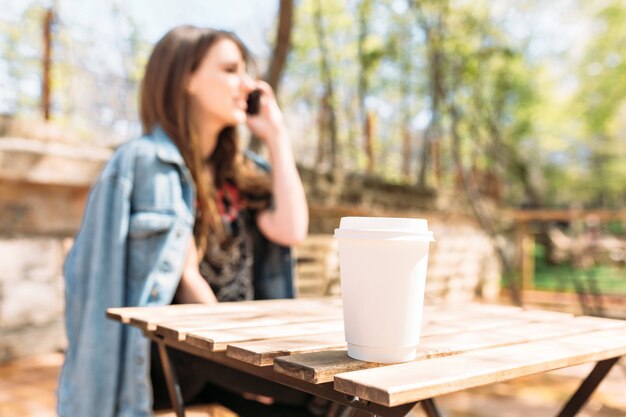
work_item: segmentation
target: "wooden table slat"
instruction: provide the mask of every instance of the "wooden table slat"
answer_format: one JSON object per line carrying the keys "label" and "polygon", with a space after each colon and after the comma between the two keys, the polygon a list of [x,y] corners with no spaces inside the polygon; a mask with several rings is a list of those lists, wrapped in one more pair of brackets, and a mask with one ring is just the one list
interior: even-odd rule
{"label": "wooden table slat", "polygon": [[[533,322],[493,329],[488,332],[470,327],[464,331],[451,334],[439,334],[423,336],[420,341],[416,360],[422,360],[436,357],[460,354],[465,352],[491,348],[565,336],[624,326],[624,322],[618,320],[600,319],[585,316],[574,318],[568,316],[566,320],[550,322]],[[314,383],[332,382],[334,374],[375,367],[388,366],[387,364],[369,363],[355,360],[347,356],[346,350],[342,349],[343,355],[336,352],[329,353],[317,352],[281,357],[277,357],[274,363],[274,369],[279,372]]]}
{"label": "wooden table slat", "polygon": [[520,307],[493,305],[487,305],[475,303],[466,303],[452,306],[446,305],[424,306],[423,317],[424,322],[447,323],[451,321],[457,320],[461,317],[472,318],[484,318],[493,317],[516,316],[525,311]]}
{"label": "wooden table slat", "polygon": [[425,361],[418,361],[350,372],[334,375],[334,385],[336,390],[384,405],[394,406],[461,390],[569,366],[626,355],[626,327],[609,330],[602,330],[591,333],[579,334],[570,336],[469,352],[457,355],[435,358]]}
{"label": "wooden table slat", "polygon": [[313,352],[324,350],[340,349],[346,347],[344,332],[340,331],[338,332],[324,333],[305,336],[300,335],[296,336],[282,338],[258,340],[257,341],[229,344],[227,348],[227,356],[249,363],[259,366],[268,366],[273,364],[274,358],[282,356]]}
{"label": "wooden table slat", "polygon": [[155,331],[158,335],[176,340],[183,341],[189,332],[193,332],[236,329],[250,327],[258,327],[275,326],[299,323],[322,321],[336,320],[337,316],[336,312],[332,311],[296,311],[286,308],[285,309],[273,310],[265,312],[205,316],[198,317],[192,320],[169,322],[158,324]]}
{"label": "wooden table slat", "polygon": [[341,318],[341,300],[336,298],[317,299],[313,298],[305,300],[289,299],[279,300],[261,300],[237,302],[226,302],[215,304],[194,304],[151,307],[136,307],[109,309],[107,313],[107,317],[138,327],[143,330],[155,331],[158,325],[174,322],[200,320],[206,317],[218,315],[225,317],[232,316],[236,317],[243,314],[259,314],[259,310],[267,306],[268,311],[279,308],[288,309],[292,314],[306,312],[316,312],[323,313],[334,312]]}
{"label": "wooden table slat", "polygon": [[[346,347],[343,332],[324,335],[314,335],[310,337],[291,337],[239,343],[227,346],[227,355],[242,361],[260,366],[272,365],[273,359],[277,357],[339,349]],[[560,334],[571,334],[577,330],[560,322],[535,323],[531,322],[518,326],[507,326],[494,329],[495,334],[502,333],[491,337],[492,341],[484,340],[485,343],[491,343],[495,338],[500,344],[518,342],[523,334],[528,335],[526,340],[535,340],[541,338],[556,336]],[[444,338],[447,343],[442,343],[443,338],[435,338],[431,341],[431,336],[458,333],[459,329],[453,327],[435,324],[425,324],[422,330],[422,347],[434,344],[441,343],[437,347],[440,353],[454,352],[460,348],[453,344],[459,341],[459,336]],[[600,319],[603,326],[592,326],[592,323],[584,323],[580,320],[588,319],[597,320],[597,318],[587,317],[576,318],[578,326],[585,325],[585,331],[589,331],[595,328],[609,328],[621,325],[621,323],[614,320],[606,320]],[[561,316],[552,316],[552,318],[561,317],[571,319],[571,315],[567,314]],[[471,341],[467,341],[461,348],[470,348]],[[518,337],[506,337],[510,333]],[[348,361],[348,366],[355,366]],[[314,375],[313,380],[318,378]],[[489,339],[489,332],[486,337]]]}
{"label": "wooden table slat", "polygon": [[202,348],[212,351],[223,351],[227,349],[228,344],[239,342],[302,335],[319,334],[342,331],[343,329],[343,320],[332,320],[307,323],[299,323],[275,326],[254,327],[250,327],[220,331],[192,331],[188,332],[185,342],[193,346]]}

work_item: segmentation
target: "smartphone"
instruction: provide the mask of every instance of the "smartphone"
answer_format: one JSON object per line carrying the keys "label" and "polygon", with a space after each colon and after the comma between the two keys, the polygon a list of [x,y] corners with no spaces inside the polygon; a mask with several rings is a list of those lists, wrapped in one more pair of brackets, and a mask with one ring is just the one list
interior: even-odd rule
{"label": "smartphone", "polygon": [[247,102],[247,111],[246,109],[247,114],[252,115],[258,114],[258,113],[260,109],[260,103],[261,91],[259,90],[254,90],[248,95]]}

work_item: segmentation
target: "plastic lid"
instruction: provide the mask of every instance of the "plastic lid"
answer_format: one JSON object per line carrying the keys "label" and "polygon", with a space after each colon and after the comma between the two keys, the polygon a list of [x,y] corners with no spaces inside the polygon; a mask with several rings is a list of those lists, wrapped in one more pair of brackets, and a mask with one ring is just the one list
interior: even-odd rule
{"label": "plastic lid", "polygon": [[354,238],[358,237],[363,238],[367,237],[376,238],[425,238],[428,240],[434,240],[432,232],[428,230],[427,219],[403,218],[375,217],[342,217],[339,228],[335,230],[335,237],[340,238]]}

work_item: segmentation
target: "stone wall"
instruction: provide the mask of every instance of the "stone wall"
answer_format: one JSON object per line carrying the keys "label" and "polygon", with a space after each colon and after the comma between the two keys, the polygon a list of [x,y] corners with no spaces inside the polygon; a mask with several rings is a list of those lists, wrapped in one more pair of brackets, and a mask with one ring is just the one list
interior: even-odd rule
{"label": "stone wall", "polygon": [[426,296],[431,301],[452,303],[474,301],[478,300],[496,302],[499,296],[500,288],[501,267],[496,252],[490,239],[483,231],[470,221],[460,220],[453,223],[445,221],[445,217],[433,216],[428,217],[437,242],[431,244],[427,279]]}
{"label": "stone wall", "polygon": [[[496,252],[489,236],[469,217],[448,212],[444,209],[428,211],[398,211],[382,207],[357,209],[345,207],[329,209],[313,205],[311,215],[311,232],[331,236],[335,227],[337,227],[342,216],[390,216],[423,218],[427,219],[436,240],[430,246],[426,293],[427,299],[431,302],[444,302],[448,303],[478,301],[496,302],[500,294],[501,266]],[[334,266],[338,265],[337,259],[330,259],[327,263]]]}
{"label": "stone wall", "polygon": [[[430,302],[467,302],[475,300],[496,301],[500,293],[501,266],[490,237],[479,227],[472,214],[468,203],[461,196],[450,199],[440,198],[432,189],[422,190],[412,186],[386,183],[374,178],[351,176],[343,178],[341,187],[328,175],[320,175],[308,169],[300,169],[311,210],[310,233],[332,235],[342,216],[380,216],[426,218],[436,240],[430,247],[426,294]],[[338,261],[332,260],[329,264],[338,265]]]}
{"label": "stone wall", "polygon": [[[0,138],[0,362],[16,357],[63,349],[65,345],[63,321],[63,295],[62,264],[81,219],[84,203],[90,186],[112,151],[106,149],[82,147],[32,140]],[[427,218],[437,240],[431,247],[427,292],[430,300],[467,301],[477,298],[494,299],[498,295],[499,266],[490,241],[458,204],[443,204],[432,191],[418,191],[413,188],[385,183],[372,179],[353,177],[344,178],[342,187],[328,175],[320,175],[308,170],[301,170],[311,209],[311,232],[331,234],[342,215],[390,215]]]}
{"label": "stone wall", "polygon": [[105,149],[97,149],[40,141],[0,137],[0,362],[11,358],[63,349],[66,343],[63,324],[64,294],[62,274],[62,263],[71,244],[71,239],[78,228],[89,187],[112,151]]}

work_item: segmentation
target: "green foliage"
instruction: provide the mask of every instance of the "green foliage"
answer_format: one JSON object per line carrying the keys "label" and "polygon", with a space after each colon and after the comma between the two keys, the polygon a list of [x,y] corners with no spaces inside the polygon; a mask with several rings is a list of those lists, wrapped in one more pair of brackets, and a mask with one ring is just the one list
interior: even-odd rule
{"label": "green foliage", "polygon": [[6,104],[8,113],[30,116],[38,112],[40,104],[39,99],[41,95],[39,91],[41,84],[40,70],[41,66],[41,56],[43,48],[42,33],[40,22],[43,20],[45,9],[41,2],[33,2],[24,12],[21,22],[12,22],[0,21],[0,57],[7,67],[8,78],[5,85],[0,85],[6,91],[12,91],[12,99]]}
{"label": "green foliage", "polygon": [[536,289],[543,290],[570,292],[582,291],[588,294],[592,294],[595,291],[602,294],[626,294],[626,273],[622,267],[616,266],[602,265],[581,269],[575,269],[569,264],[552,265],[547,262],[545,258],[545,248],[541,245],[536,245],[535,271],[534,284]]}
{"label": "green foliage", "polygon": [[[582,61],[578,63],[569,59],[568,51],[562,52],[563,57],[535,55],[531,46],[550,39],[536,40],[531,26],[526,37],[512,37],[510,27],[518,23],[508,15],[539,17],[551,8],[538,1],[505,2],[500,8],[488,1],[426,0],[418,2],[395,0],[356,0],[348,2],[322,2],[329,33],[334,33],[330,61],[337,84],[343,158],[347,156],[349,169],[363,170],[362,156],[356,121],[360,119],[355,104],[357,71],[365,71],[368,108],[377,114],[376,173],[388,178],[398,178],[401,166],[403,126],[409,126],[412,139],[411,162],[414,167],[421,163],[420,156],[429,145],[424,140],[424,121],[431,119],[433,102],[432,51],[438,53],[439,86],[443,100],[440,110],[442,135],[438,140],[442,173],[439,189],[456,188],[456,174],[452,156],[454,146],[460,147],[461,162],[465,168],[490,173],[500,180],[505,205],[519,205],[524,203],[565,206],[575,203],[590,206],[618,207],[626,202],[626,135],[620,132],[626,131],[626,5],[617,0],[604,0],[581,11],[588,21],[596,21]],[[316,47],[309,21],[314,0],[300,3],[298,23],[295,28],[295,51],[287,76],[296,86],[290,100],[308,102],[307,111],[316,111],[315,95],[319,93],[319,78],[312,77],[316,72]],[[360,62],[357,52],[358,16],[375,16],[363,41]],[[554,67],[558,63],[561,74],[577,75],[576,88],[564,93]],[[451,138],[452,109],[457,113],[456,129],[460,142],[454,145]],[[428,174],[432,181],[433,173],[429,167]]]}
{"label": "green foliage", "polygon": [[580,87],[572,106],[577,116],[584,122],[579,151],[585,154],[583,173],[589,179],[583,188],[590,204],[602,206],[618,207],[626,203],[626,137],[623,132],[626,127],[626,4],[616,0],[598,2],[594,8],[595,16],[592,36],[578,70]]}

